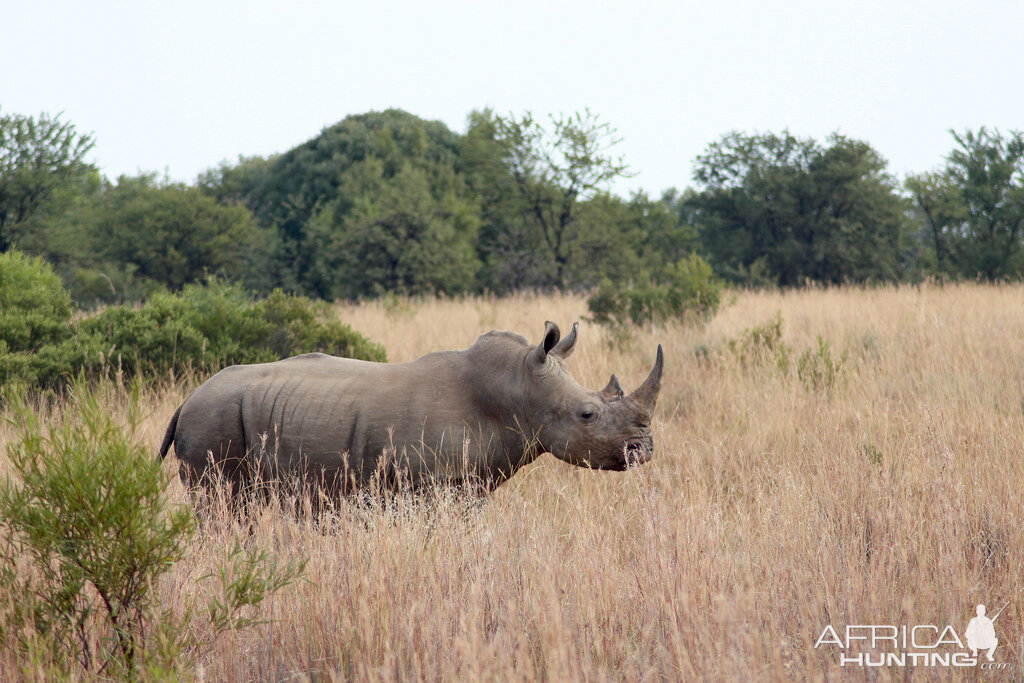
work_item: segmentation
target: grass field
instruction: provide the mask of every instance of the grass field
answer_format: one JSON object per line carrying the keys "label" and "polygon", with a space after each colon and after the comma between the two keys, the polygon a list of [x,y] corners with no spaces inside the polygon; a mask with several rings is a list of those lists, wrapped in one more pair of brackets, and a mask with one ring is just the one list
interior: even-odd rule
{"label": "grass field", "polygon": [[[283,557],[306,557],[308,580],[282,590],[259,613],[269,622],[248,631],[222,635],[200,654],[196,675],[205,680],[644,680],[1021,679],[1024,557],[1024,287],[965,285],[740,293],[705,327],[659,326],[613,340],[598,326],[584,322],[570,368],[581,385],[599,390],[614,371],[629,392],[649,373],[657,343],[664,344],[667,365],[653,427],[657,451],[651,463],[624,473],[586,472],[544,455],[495,492],[481,511],[465,515],[446,497],[430,515],[414,509],[385,516],[345,510],[321,528],[268,511],[259,519],[253,540]],[[512,329],[538,341],[546,319],[567,327],[586,314],[582,297],[523,296],[509,299],[409,302],[400,300],[337,307],[338,316],[386,347],[391,361],[406,361],[433,350],[467,347],[487,329]],[[842,637],[848,624],[953,626],[961,638],[978,602],[993,612],[1007,600],[1009,604],[996,622],[1002,671],[926,666],[870,669],[839,665],[839,647],[814,644],[828,624]],[[208,525],[160,588],[165,605],[181,607],[195,580],[210,572],[240,530],[226,517]],[[155,455],[169,417],[195,384],[184,383],[147,396],[144,435]],[[8,653],[0,663],[0,679],[9,680],[19,666]],[[772,337],[772,320],[781,320],[781,339]],[[0,447],[11,431],[0,430]]]}

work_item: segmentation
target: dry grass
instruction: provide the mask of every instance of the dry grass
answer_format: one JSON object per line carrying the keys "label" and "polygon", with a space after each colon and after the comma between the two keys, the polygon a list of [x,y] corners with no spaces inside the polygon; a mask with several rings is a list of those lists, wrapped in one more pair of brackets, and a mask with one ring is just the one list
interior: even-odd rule
{"label": "dry grass", "polygon": [[[597,326],[585,324],[570,366],[581,384],[599,389],[614,370],[629,392],[647,375],[659,341],[666,350],[666,376],[655,419],[656,459],[644,467],[620,474],[578,470],[545,455],[496,492],[479,513],[462,514],[456,501],[442,500],[432,515],[413,509],[378,517],[346,510],[324,531],[269,511],[260,519],[253,539],[283,557],[308,557],[308,581],[280,592],[262,611],[269,624],[218,639],[200,657],[199,676],[208,680],[403,679],[484,680],[769,680],[865,678],[865,670],[838,667],[835,647],[812,647],[825,625],[870,624],[951,624],[962,634],[975,604],[1011,602],[997,623],[999,661],[1013,663],[1011,678],[1021,677],[1024,549],[1024,413],[1024,287],[965,286],[814,290],[784,293],[742,293],[705,328],[646,328],[614,347]],[[520,297],[509,299],[375,303],[337,308],[341,317],[386,346],[391,361],[405,361],[432,350],[464,347],[489,328],[513,329],[538,340],[546,318],[566,327],[586,313],[581,297]],[[162,588],[168,604],[183,603],[197,578],[209,572],[239,531],[226,520],[208,526]],[[767,322],[781,311],[785,343],[794,350],[786,373],[769,360],[744,363],[725,349],[747,328]],[[846,358],[844,379],[830,390],[809,388],[797,378],[796,359],[819,335]],[[143,433],[156,451],[168,418],[189,389],[177,387],[149,396],[151,412]],[[974,677],[977,671],[917,668],[908,673],[913,679]],[[869,671],[883,681],[905,677],[907,669]],[[13,663],[3,656],[0,678],[9,679]]]}

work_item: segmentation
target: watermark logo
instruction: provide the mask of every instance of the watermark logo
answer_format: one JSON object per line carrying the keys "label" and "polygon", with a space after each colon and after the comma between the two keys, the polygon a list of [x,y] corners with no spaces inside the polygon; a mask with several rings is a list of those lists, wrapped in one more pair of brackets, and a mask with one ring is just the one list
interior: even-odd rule
{"label": "watermark logo", "polygon": [[993,618],[986,617],[986,608],[984,604],[979,604],[976,609],[976,616],[970,620],[966,630],[967,647],[972,651],[972,655],[976,658],[979,650],[986,651],[987,661],[994,661],[994,653],[999,644],[995,633],[994,622],[1005,607],[1005,604]]}
{"label": "watermark logo", "polygon": [[935,667],[979,667],[983,669],[1009,670],[1009,663],[995,661],[994,655],[999,643],[994,624],[1006,606],[1007,602],[991,617],[987,616],[985,604],[977,605],[974,617],[968,622],[962,638],[953,625],[938,626],[933,624],[902,625],[884,624],[850,624],[839,630],[831,625],[824,626],[813,648],[832,647],[837,648],[840,667],[901,667],[912,666]]}

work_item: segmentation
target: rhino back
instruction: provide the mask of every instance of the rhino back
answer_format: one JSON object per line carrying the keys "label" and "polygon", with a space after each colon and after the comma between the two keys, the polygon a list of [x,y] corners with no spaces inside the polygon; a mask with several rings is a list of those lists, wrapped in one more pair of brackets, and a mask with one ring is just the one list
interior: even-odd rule
{"label": "rhino back", "polygon": [[460,372],[458,352],[432,354],[406,364],[383,364],[311,354],[272,363],[226,368],[202,385],[184,404],[176,433],[178,457],[197,469],[205,465],[208,450],[228,461],[258,452],[272,467],[336,474],[342,470],[362,484],[375,474],[382,453],[391,453],[415,480],[454,466],[455,460],[467,454],[476,461],[469,465],[485,475],[502,432],[477,408],[465,376]]}

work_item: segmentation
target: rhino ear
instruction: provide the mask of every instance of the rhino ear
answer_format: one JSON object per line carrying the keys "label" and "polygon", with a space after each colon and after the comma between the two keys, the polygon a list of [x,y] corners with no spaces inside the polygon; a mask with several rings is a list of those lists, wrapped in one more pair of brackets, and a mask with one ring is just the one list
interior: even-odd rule
{"label": "rhino ear", "polygon": [[554,322],[547,321],[545,324],[545,330],[543,339],[533,352],[531,352],[531,357],[534,362],[538,364],[543,364],[546,360],[547,356],[560,340],[560,332],[558,327]]}
{"label": "rhino ear", "polygon": [[554,346],[550,352],[551,354],[564,359],[569,357],[573,352],[577,339],[577,333],[578,323],[573,323],[571,332]]}
{"label": "rhino ear", "polygon": [[616,375],[612,374],[608,384],[606,386],[600,393],[607,400],[614,400],[622,398],[624,394],[623,390]]}

